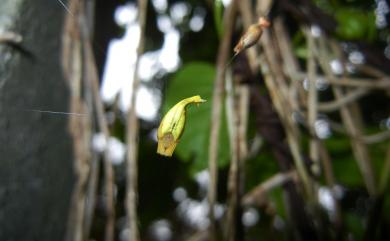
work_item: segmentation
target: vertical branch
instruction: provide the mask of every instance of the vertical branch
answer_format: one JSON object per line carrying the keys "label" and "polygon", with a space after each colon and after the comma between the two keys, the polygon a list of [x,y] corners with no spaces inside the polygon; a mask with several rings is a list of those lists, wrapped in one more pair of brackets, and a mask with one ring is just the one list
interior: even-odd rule
{"label": "vertical branch", "polygon": [[86,198],[86,203],[84,223],[84,233],[83,240],[88,240],[91,230],[94,215],[98,185],[99,175],[99,161],[98,156],[96,153],[92,153],[91,161],[90,174],[89,178],[88,183]]}
{"label": "vertical branch", "polygon": [[211,123],[209,151],[209,165],[210,181],[208,193],[210,226],[209,233],[209,240],[212,241],[216,240],[216,233],[214,209],[217,197],[217,172],[218,170],[217,163],[219,132],[221,124],[221,119],[222,101],[224,89],[225,68],[230,50],[231,38],[234,21],[234,18],[236,10],[236,0],[233,0],[225,11],[224,18],[224,34],[218,51],[217,64],[217,71],[214,84],[212,109],[211,118]]}
{"label": "vertical branch", "polygon": [[316,64],[313,51],[314,51],[314,39],[312,35],[308,29],[305,29],[306,36],[308,48],[307,64],[308,78],[309,88],[307,101],[308,109],[308,118],[307,116],[308,122],[309,130],[311,134],[309,145],[309,154],[310,158],[313,162],[312,167],[311,165],[312,172],[318,176],[320,171],[319,158],[319,145],[315,129],[315,123],[317,118],[318,104],[316,84]]}
{"label": "vertical branch", "polygon": [[140,81],[138,73],[139,61],[140,57],[144,50],[145,27],[146,23],[147,8],[148,0],[138,0],[138,20],[140,27],[140,37],[137,52],[137,56],[134,69],[131,100],[131,105],[127,117],[127,128],[126,132],[127,142],[127,164],[126,173],[127,177],[126,204],[128,223],[131,235],[129,236],[129,240],[134,241],[140,240],[137,224],[138,217],[137,216],[137,207],[138,185],[138,147],[139,125],[136,113],[136,95],[138,91]]}
{"label": "vertical branch", "polygon": [[[95,61],[91,44],[90,36],[88,31],[85,17],[83,17],[82,20],[84,36],[85,63],[86,73],[87,79],[93,94],[93,99],[96,110],[98,126],[99,129],[103,134],[107,141],[110,135],[108,124],[105,116],[104,105],[102,100],[100,96],[99,87],[99,80],[98,73]],[[108,154],[108,150],[106,147],[103,154],[104,166],[104,183],[106,211],[107,218],[105,230],[105,241],[113,241],[114,239],[115,216],[114,201],[114,173],[111,161]]]}
{"label": "vertical branch", "polygon": [[[90,150],[89,142],[91,138],[91,129],[89,117],[83,118],[71,114],[69,124],[69,130],[73,139],[73,148],[75,153],[74,164],[74,169],[76,180],[72,193],[71,202],[67,226],[67,231],[65,240],[70,241],[80,241],[83,239],[84,225],[84,216],[86,189],[89,170]],[[87,113],[88,111],[86,104],[82,98],[81,91],[83,82],[82,74],[83,70],[82,61],[82,49],[80,27],[75,17],[82,13],[82,4],[78,1],[74,0],[70,2],[70,10],[66,16],[62,42],[62,61],[64,73],[68,82],[70,90],[70,112],[81,113]]]}
{"label": "vertical branch", "polygon": [[[230,76],[227,79],[226,89],[228,93],[226,98],[227,108],[227,119],[229,123],[229,132],[231,151],[231,160],[228,183],[228,203],[226,236],[227,240],[242,240],[243,228],[241,222],[242,209],[241,206],[241,198],[243,191],[243,183],[244,179],[243,175],[242,166],[247,154],[246,134],[249,102],[249,90],[247,85],[241,85]],[[240,2],[238,5],[238,9],[244,22],[245,28],[252,24],[253,18],[251,14],[243,14],[244,9],[250,9],[250,2],[245,0]],[[249,48],[246,52],[248,56],[252,71],[256,73],[256,68],[258,68],[256,55],[257,56],[256,48]]]}
{"label": "vertical branch", "polygon": [[236,89],[234,86],[233,78],[230,73],[226,78],[226,89],[227,93],[226,98],[226,108],[227,118],[229,129],[229,135],[231,151],[231,159],[228,182],[228,202],[226,235],[226,239],[234,241],[237,240],[241,240],[242,238],[240,216],[241,218],[240,206],[240,202],[242,190],[240,190],[241,168],[240,162],[242,158],[241,156],[239,136],[239,122],[240,122],[236,97]]}
{"label": "vertical branch", "polygon": [[[104,105],[99,92],[99,78],[91,41],[91,30],[87,22],[87,18],[84,7],[84,1],[80,1],[80,10],[77,16],[77,24],[80,31],[83,50],[83,68],[85,68],[86,87],[86,91],[91,91],[92,101],[96,110],[97,118],[98,128],[103,134],[107,141],[110,135],[107,121],[105,116]],[[108,241],[113,241],[114,237],[115,214],[114,203],[114,175],[111,161],[110,161],[107,148],[105,148],[103,157],[104,163],[104,179],[105,201],[106,206],[105,209],[106,213],[105,240]],[[91,178],[92,188],[90,198],[92,197],[94,191],[93,182],[96,182],[97,167],[95,166]],[[85,220],[79,225],[83,228],[83,224],[90,226],[90,220]],[[87,215],[92,215],[93,209],[88,211]],[[83,238],[87,235],[86,231],[84,229]],[[97,163],[92,164],[97,166]],[[75,22],[75,19],[71,20]],[[84,113],[85,111],[81,112],[79,113]],[[85,186],[85,192],[87,189]]]}
{"label": "vertical branch", "polygon": [[[92,151],[90,161],[90,169],[86,191],[85,207],[83,229],[83,240],[88,240],[91,232],[91,229],[94,218],[96,201],[97,197],[99,177],[100,165],[100,156],[98,152]],[[90,4],[86,3],[84,12],[88,22],[88,27],[85,31],[84,35],[88,38],[88,42],[92,40],[87,36],[85,34],[89,34],[89,36],[92,36],[94,27],[94,19],[91,13],[93,13],[95,8],[94,3],[96,1],[92,0]],[[85,91],[84,98],[88,106],[96,106],[95,101],[94,95],[98,94],[100,93],[93,93],[93,88],[89,87],[90,88],[85,88],[84,93]],[[97,130],[95,122],[91,122],[91,130]],[[91,80],[86,76],[89,80],[88,82],[91,86]]]}

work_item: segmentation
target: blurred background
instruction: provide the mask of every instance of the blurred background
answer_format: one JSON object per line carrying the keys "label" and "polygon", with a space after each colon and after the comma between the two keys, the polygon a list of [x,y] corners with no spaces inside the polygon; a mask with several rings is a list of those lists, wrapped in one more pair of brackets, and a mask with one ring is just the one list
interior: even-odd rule
{"label": "blurred background", "polygon": [[[390,145],[390,10],[388,0],[177,0],[104,1],[100,0],[1,0],[0,5],[0,240],[94,240],[98,241],[153,240],[390,240],[390,202],[389,197]],[[172,158],[157,155],[157,129],[164,114],[180,100],[199,94],[207,103],[188,106],[185,130]],[[265,16],[271,24],[256,44],[233,58],[233,48],[251,24],[256,24],[260,16]]]}

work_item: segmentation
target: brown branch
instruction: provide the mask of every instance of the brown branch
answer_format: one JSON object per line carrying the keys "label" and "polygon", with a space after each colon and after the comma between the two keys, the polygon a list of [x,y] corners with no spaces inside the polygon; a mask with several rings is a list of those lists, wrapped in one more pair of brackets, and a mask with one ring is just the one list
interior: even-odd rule
{"label": "brown branch", "polygon": [[355,78],[345,77],[343,78],[330,78],[326,81],[331,84],[344,86],[351,87],[357,87],[371,89],[389,89],[390,87],[390,78],[387,77],[375,79]]}
{"label": "brown branch", "polygon": [[[99,174],[100,166],[99,155],[96,151],[91,153],[90,164],[90,170],[86,189],[85,208],[83,227],[83,240],[88,240],[91,232],[92,225],[94,218],[95,208],[98,189],[99,183]],[[93,81],[90,77],[94,75],[94,73],[86,73],[86,77],[88,78],[89,88],[85,88],[85,96],[86,102],[89,106],[97,108],[96,107],[94,95],[99,95],[99,91],[94,93],[94,88],[91,87],[91,82]],[[95,56],[85,56],[85,62],[90,62],[85,64],[87,71],[95,71],[95,74],[97,77],[95,58],[90,58]],[[85,5],[84,16],[83,21],[88,21],[88,23],[93,23],[94,19],[92,18],[90,13],[92,13],[94,9],[94,5],[89,5]],[[92,34],[93,28],[93,24],[88,24],[88,28],[84,28],[84,42],[87,41],[92,45],[90,37]],[[93,122],[90,128],[95,131],[96,128]],[[92,68],[88,67],[89,63],[93,65]],[[111,225],[109,221],[106,226]],[[71,12],[69,13],[74,17]],[[86,45],[84,44],[84,45],[86,49]],[[92,51],[91,49],[87,51]]]}
{"label": "brown branch", "polygon": [[137,56],[134,70],[132,87],[131,104],[127,117],[127,127],[126,131],[127,147],[127,165],[126,172],[127,178],[126,203],[128,223],[131,234],[128,240],[135,241],[141,240],[140,239],[137,223],[138,221],[137,215],[138,181],[138,148],[139,128],[139,124],[136,112],[136,97],[139,87],[140,81],[138,73],[140,57],[144,50],[145,32],[148,0],[138,0],[138,8],[139,12],[138,19],[140,26],[140,37],[137,52]]}
{"label": "brown branch", "polygon": [[246,194],[245,195],[242,199],[243,206],[244,205],[253,205],[255,204],[259,206],[263,206],[266,198],[267,193],[274,189],[275,188],[282,186],[284,184],[289,181],[293,181],[297,179],[297,175],[296,171],[293,170],[288,172],[278,173],[274,175],[260,184],[258,185]]}
{"label": "brown branch", "polygon": [[99,162],[98,155],[94,153],[92,153],[89,178],[87,187],[85,215],[84,222],[84,233],[83,240],[88,240],[91,230],[94,215],[98,185],[99,177]]}
{"label": "brown branch", "polygon": [[358,89],[354,91],[347,93],[334,101],[322,103],[319,104],[318,109],[319,111],[324,112],[328,112],[337,111],[341,108],[349,104],[350,103],[354,102],[365,95],[370,92],[366,89]]}
{"label": "brown branch", "polygon": [[227,222],[227,240],[242,240],[243,231],[241,221],[241,206],[239,201],[243,192],[242,187],[242,163],[244,159],[243,152],[240,145],[242,141],[240,141],[241,136],[239,132],[240,124],[242,121],[238,105],[239,100],[241,96],[238,90],[238,86],[234,86],[233,76],[229,75],[226,78],[226,89],[227,93],[226,98],[226,106],[227,118],[229,129],[229,135],[231,151],[231,161],[228,180],[228,199]]}
{"label": "brown branch", "polygon": [[362,136],[361,139],[367,144],[373,144],[384,141],[388,139],[390,139],[390,131],[384,131],[375,134]]}
{"label": "brown branch", "polygon": [[355,66],[361,72],[370,76],[377,78],[388,78],[388,75],[387,75],[382,71],[378,69],[368,65],[364,64]]}
{"label": "brown branch", "polygon": [[[88,32],[85,32],[84,42],[85,58],[86,73],[92,93],[97,116],[97,121],[99,130],[103,133],[105,140],[108,140],[110,133],[107,121],[105,115],[104,105],[102,100],[100,96],[98,71],[96,65],[91,44],[91,41]],[[107,218],[105,230],[105,241],[113,241],[114,239],[115,216],[114,199],[114,173],[112,165],[112,161],[110,160],[108,152],[108,148],[106,147],[103,152],[104,168],[104,183],[106,211]],[[83,23],[86,31],[88,31],[86,22],[84,17],[83,19]]]}
{"label": "brown branch", "polygon": [[[65,236],[65,240],[70,241],[81,241],[83,237],[84,228],[83,230],[86,190],[89,168],[90,153],[89,144],[91,137],[91,123],[89,118],[79,118],[71,114],[69,122],[69,130],[73,139],[74,159],[75,184],[72,192],[71,201],[67,223],[67,230]],[[65,25],[63,33],[62,50],[62,58],[63,70],[70,89],[70,111],[76,113],[88,113],[86,102],[81,98],[81,87],[83,83],[82,72],[82,51],[81,46],[80,26],[74,20],[73,15],[67,14],[65,21]],[[70,3],[70,8],[73,13],[79,14],[83,4],[79,1],[73,0]]]}
{"label": "brown branch", "polygon": [[[300,72],[300,67],[297,59],[294,55],[293,48],[291,42],[292,42],[281,17],[275,19],[273,25],[275,30],[275,34],[278,44],[280,48],[280,52],[282,53],[283,63],[283,69],[286,75],[287,76],[291,77],[296,75],[296,73]],[[306,103],[306,93],[302,85],[299,81],[291,81],[289,90],[291,103],[293,110],[299,110],[299,103]]]}
{"label": "brown branch", "polygon": [[317,75],[315,58],[314,53],[314,38],[308,29],[305,29],[305,33],[307,41],[308,49],[307,65],[309,85],[308,95],[307,99],[308,113],[307,115],[309,130],[311,132],[311,136],[309,146],[309,155],[313,163],[311,167],[312,172],[318,177],[320,173],[319,156],[319,142],[316,136],[315,123],[317,119],[318,113],[318,95],[316,85],[316,75]]}
{"label": "brown branch", "polygon": [[[227,228],[227,232],[226,236],[228,240],[242,240],[243,236],[243,228],[241,222],[242,209],[240,201],[243,191],[243,163],[247,157],[248,153],[248,149],[246,139],[249,99],[249,90],[247,85],[239,85],[239,79],[236,77],[234,82],[231,78],[227,78],[227,109],[230,134],[230,138],[231,154],[232,158],[229,172],[228,187],[228,195]],[[253,18],[249,15],[242,14],[244,8],[250,8],[248,0],[243,0],[238,6],[246,27],[252,24]],[[253,71],[258,68],[257,64],[255,48],[251,48],[246,51]]]}
{"label": "brown branch", "polygon": [[379,142],[386,141],[384,140],[390,139],[390,131],[386,131],[380,132],[374,134],[368,135],[361,135],[355,136],[350,134],[343,125],[340,124],[333,121],[329,121],[331,129],[340,133],[348,135],[349,138],[358,140],[365,143],[366,144],[375,144]]}
{"label": "brown branch", "polygon": [[[318,75],[318,78],[324,78],[328,84],[343,86],[348,87],[355,87],[371,89],[389,89],[390,87],[390,78],[385,76],[383,76],[376,78],[364,78],[344,77],[328,76]],[[302,80],[306,78],[307,74],[308,73],[297,72],[295,73],[290,73],[289,75],[295,80]]]}
{"label": "brown branch", "polygon": [[231,37],[234,23],[236,8],[236,0],[233,0],[225,11],[224,18],[224,32],[222,41],[219,47],[217,59],[217,71],[214,84],[212,105],[210,137],[209,146],[209,166],[210,180],[208,193],[209,211],[210,226],[209,227],[209,241],[216,241],[216,233],[214,209],[217,197],[217,182],[218,178],[217,173],[217,161],[219,133],[221,124],[221,118],[222,102],[224,89],[225,67],[226,66],[230,51]]}

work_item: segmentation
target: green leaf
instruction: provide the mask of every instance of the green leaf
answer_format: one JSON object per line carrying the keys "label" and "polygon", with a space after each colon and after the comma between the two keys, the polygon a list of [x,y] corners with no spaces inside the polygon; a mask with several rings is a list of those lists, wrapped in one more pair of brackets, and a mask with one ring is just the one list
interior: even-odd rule
{"label": "green leaf", "polygon": [[223,5],[222,0],[215,0],[214,3],[214,19],[215,25],[219,38],[222,38],[223,32],[223,26],[222,19],[223,19],[222,15],[223,9]]}
{"label": "green leaf", "polygon": [[[193,161],[191,169],[192,173],[207,168],[208,164],[208,153],[210,130],[211,117],[212,93],[214,84],[215,70],[213,66],[207,63],[197,62],[193,62],[182,67],[168,84],[163,105],[164,114],[180,100],[195,95],[199,95],[207,101],[198,107],[194,106],[190,106],[187,110],[187,116],[186,127],[174,154],[184,161]],[[218,163],[220,167],[226,166],[229,161],[230,154],[229,141],[226,124],[226,114],[222,113],[222,126],[220,134],[219,145]]]}
{"label": "green leaf", "polygon": [[329,151],[331,155],[333,167],[335,177],[337,181],[349,187],[359,187],[364,186],[363,180],[356,159],[355,160],[350,144],[351,146],[349,138],[345,138],[338,136],[336,136],[325,141],[326,146]]}
{"label": "green leaf", "polygon": [[353,40],[364,39],[370,41],[374,39],[376,35],[375,18],[372,12],[369,12],[352,8],[339,8],[336,12],[336,18],[338,22],[338,26],[336,31],[339,37],[348,40]]}
{"label": "green leaf", "polygon": [[355,240],[359,240],[362,236],[363,238],[363,224],[362,217],[357,215],[356,213],[348,212],[347,211],[344,215],[347,228],[351,233],[350,233],[354,241]]}

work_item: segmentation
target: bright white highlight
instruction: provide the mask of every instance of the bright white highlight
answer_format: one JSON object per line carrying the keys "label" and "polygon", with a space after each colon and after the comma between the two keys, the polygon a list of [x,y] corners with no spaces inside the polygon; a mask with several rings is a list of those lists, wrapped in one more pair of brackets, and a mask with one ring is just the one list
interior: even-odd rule
{"label": "bright white highlight", "polygon": [[330,127],[330,126],[327,120],[323,119],[319,119],[315,121],[314,126],[315,132],[318,137],[318,138],[323,139],[329,138],[330,137],[332,133]]}
{"label": "bright white highlight", "polygon": [[336,202],[334,197],[333,196],[331,189],[330,189],[326,187],[320,187],[318,191],[318,199],[321,206],[327,211],[330,218],[333,219],[335,218],[336,210]]}
{"label": "bright white highlight", "polygon": [[187,197],[187,192],[183,187],[179,187],[175,189],[173,193],[173,197],[176,202],[180,202],[184,201]]}
{"label": "bright white highlight", "polygon": [[173,72],[177,70],[179,66],[180,62],[179,51],[180,33],[176,30],[170,30],[164,37],[164,41],[159,58],[159,61],[163,69],[168,72]]}
{"label": "bright white highlight", "polygon": [[138,11],[137,7],[133,4],[127,4],[124,6],[118,7],[115,12],[114,14],[114,18],[116,23],[121,26],[125,26],[133,22],[135,22],[137,15]]}
{"label": "bright white highlight", "polygon": [[343,68],[342,64],[340,60],[334,59],[336,60],[332,60],[330,63],[331,68],[333,73],[337,75],[341,75],[343,72]]}
{"label": "bright white highlight", "polygon": [[199,7],[194,10],[194,12],[193,17],[190,19],[189,26],[192,31],[197,32],[198,32],[203,29],[204,25],[204,20],[206,13],[204,9]]}
{"label": "bright white highlight", "polygon": [[160,95],[155,93],[157,91],[153,91],[145,86],[141,86],[137,94],[136,109],[137,115],[141,118],[148,121],[151,121],[157,116],[158,112],[158,106],[161,100],[160,99]]}
{"label": "bright white highlight", "polygon": [[169,16],[167,15],[159,15],[157,18],[157,26],[160,31],[164,33],[166,33],[173,29],[173,25],[171,20]]}
{"label": "bright white highlight", "polygon": [[118,139],[114,137],[109,137],[107,141],[103,133],[98,133],[92,136],[92,147],[96,152],[101,153],[107,150],[108,152],[108,156],[110,160],[114,165],[118,165],[122,163],[123,163],[125,155],[126,149],[126,147],[124,143],[123,143]]}
{"label": "bright white highlight", "polygon": [[362,64],[365,62],[365,59],[363,54],[359,51],[353,51],[350,53],[349,54],[348,58],[350,62],[357,65]]}
{"label": "bright white highlight", "polygon": [[321,36],[322,32],[321,28],[317,25],[312,25],[310,29],[310,31],[312,35],[312,36],[317,38]]}
{"label": "bright white highlight", "polygon": [[255,226],[259,219],[259,215],[258,211],[254,208],[250,208],[246,210],[245,211],[242,216],[242,221],[243,225],[247,227],[250,227]]}
{"label": "bright white highlight", "polygon": [[206,192],[208,190],[209,180],[210,182],[210,177],[209,173],[207,169],[204,170],[196,174],[195,179],[201,190],[201,191]]}
{"label": "bright white highlight", "polygon": [[150,230],[151,234],[155,240],[162,241],[167,241],[172,239],[172,230],[169,221],[163,219],[161,220],[156,221],[151,225]]}
{"label": "bright white highlight", "polygon": [[136,59],[136,49],[138,45],[140,33],[140,30],[138,25],[133,24],[127,27],[124,37],[121,39],[116,39],[111,41],[108,48],[107,57],[103,75],[103,81],[101,91],[102,98],[106,102],[112,103],[117,95],[120,94],[120,102],[125,102],[130,100],[133,77],[134,67]]}
{"label": "bright white highlight", "polygon": [[329,87],[329,83],[328,82],[325,78],[321,77],[318,77],[316,81],[316,89],[320,90],[318,91],[323,91],[327,89]]}
{"label": "bright white highlight", "polygon": [[167,0],[152,0],[152,3],[154,7],[157,12],[162,13],[166,11],[167,10],[167,6],[168,6]]}
{"label": "bright white highlight", "polygon": [[174,4],[173,4],[171,8],[170,9],[170,13],[172,20],[175,24],[179,24],[183,22],[184,18],[188,15],[190,11],[190,7],[187,3],[183,2],[179,2]]}
{"label": "bright white highlight", "polygon": [[228,6],[231,2],[233,0],[222,0],[222,2],[224,6],[224,7],[228,7]]}
{"label": "bright white highlight", "polygon": [[386,20],[386,16],[390,11],[390,9],[386,1],[387,0],[376,0],[376,2],[377,6],[375,10],[376,18],[376,26],[379,28],[385,28],[388,24]]}
{"label": "bright white highlight", "polygon": [[[116,39],[111,41],[108,48],[106,63],[104,69],[101,91],[102,98],[105,102],[112,103],[118,95],[119,97],[119,108],[123,111],[127,111],[131,104],[132,89],[136,58],[136,51],[140,36],[139,24],[135,21],[137,14],[137,9],[134,5],[128,4],[118,8],[115,14],[115,19],[118,24],[127,27],[124,36],[120,39]],[[159,28],[164,34],[164,41],[161,49],[154,51],[147,52],[140,57],[139,68],[139,76],[142,81],[151,81],[158,75],[176,71],[180,64],[179,50],[180,36],[180,32],[173,27],[172,20],[167,16],[159,16],[158,21]],[[152,121],[157,117],[157,113],[160,102],[160,94],[141,85],[136,97],[137,101],[136,111],[139,117],[145,120]],[[185,17],[189,12],[189,8],[187,4],[182,3],[178,3],[173,6],[172,14],[178,17]],[[160,8],[163,9],[167,2],[162,0],[157,0],[153,3]]]}

